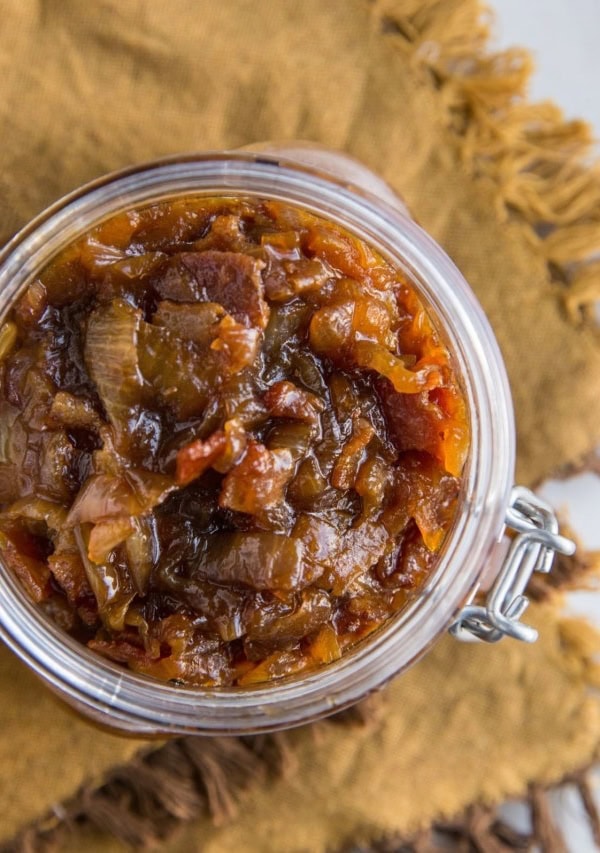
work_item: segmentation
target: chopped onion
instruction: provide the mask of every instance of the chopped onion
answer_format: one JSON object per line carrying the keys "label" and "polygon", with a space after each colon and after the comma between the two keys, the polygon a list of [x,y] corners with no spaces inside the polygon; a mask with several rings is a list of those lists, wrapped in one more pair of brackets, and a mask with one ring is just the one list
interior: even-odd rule
{"label": "chopped onion", "polygon": [[146,593],[151,572],[158,555],[158,543],[155,519],[153,515],[130,519],[134,530],[125,541],[125,546],[130,576],[138,594],[142,595]]}
{"label": "chopped onion", "polygon": [[122,472],[120,476],[105,474],[92,475],[85,483],[74,502],[66,519],[67,526],[89,522],[96,523],[121,517],[138,516],[148,512],[161,503],[168,494],[176,488],[172,479],[164,475],[139,469],[130,469]]}
{"label": "chopped onion", "polygon": [[135,592],[124,566],[115,563],[105,562],[97,565],[89,559],[87,538],[82,527],[78,525],[75,529],[75,536],[80,555],[85,569],[87,579],[98,604],[100,616],[109,628],[114,631],[123,630],[126,615],[131,602],[135,596]]}
{"label": "chopped onion", "polygon": [[14,322],[8,321],[3,324],[0,328],[0,362],[3,361],[13,348],[17,338],[17,328]]}
{"label": "chopped onion", "polygon": [[111,552],[115,547],[123,542],[134,531],[134,523],[132,518],[126,517],[116,517],[118,518],[100,522],[94,525],[90,534],[88,546],[88,557],[93,563],[98,564],[105,562]]}
{"label": "chopped onion", "polygon": [[114,300],[110,305],[97,308],[89,317],[85,346],[85,359],[88,370],[95,384],[109,419],[114,428],[119,444],[128,437],[133,410],[143,402],[144,379],[139,368],[137,345],[142,313],[121,300]]}
{"label": "chopped onion", "polygon": [[66,521],[67,525],[72,526],[86,522],[98,523],[112,518],[136,515],[141,511],[141,506],[131,489],[123,478],[102,474],[98,474],[90,477],[84,484],[70,510]]}

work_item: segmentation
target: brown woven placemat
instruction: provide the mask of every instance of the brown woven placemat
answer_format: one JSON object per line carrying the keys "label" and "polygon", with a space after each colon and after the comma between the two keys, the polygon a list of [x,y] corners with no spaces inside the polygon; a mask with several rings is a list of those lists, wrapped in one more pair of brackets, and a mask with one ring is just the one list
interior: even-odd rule
{"label": "brown woven placemat", "polygon": [[[266,768],[272,759],[276,764],[290,760],[277,738],[266,737],[258,744],[249,745],[248,754],[235,755],[237,746],[228,751],[204,745],[194,754],[195,743],[191,741],[167,748],[150,764],[137,764],[114,771],[102,788],[65,805],[63,814],[25,831],[16,839],[0,847],[1,853],[48,853],[59,849],[85,850],[88,841],[93,844],[94,830],[112,834],[126,846],[141,849],[156,849],[172,834],[176,834],[178,822],[196,818],[200,808],[214,808],[218,815],[229,813],[230,782],[220,788],[218,777],[209,781],[205,776],[202,785],[190,787],[185,771],[176,782],[171,775],[173,769],[192,767],[204,774],[213,762],[218,767],[233,767],[238,773],[252,752],[263,760]],[[506,816],[505,804],[491,805],[473,804],[451,820],[435,821],[428,827],[409,835],[390,835],[368,844],[347,842],[335,853],[442,853],[449,850],[458,853],[508,853],[512,851],[535,851],[539,853],[567,853],[569,840],[561,829],[553,812],[552,799],[564,792],[576,793],[580,800],[582,823],[586,823],[596,845],[600,848],[600,814],[596,800],[593,767],[586,767],[569,774],[551,787],[532,783],[523,797],[515,801],[526,810],[519,822],[529,824],[529,829],[516,828]],[[129,805],[136,800],[147,807],[136,812]],[[272,752],[271,759],[265,760],[265,749]],[[197,850],[203,846],[199,837]]]}

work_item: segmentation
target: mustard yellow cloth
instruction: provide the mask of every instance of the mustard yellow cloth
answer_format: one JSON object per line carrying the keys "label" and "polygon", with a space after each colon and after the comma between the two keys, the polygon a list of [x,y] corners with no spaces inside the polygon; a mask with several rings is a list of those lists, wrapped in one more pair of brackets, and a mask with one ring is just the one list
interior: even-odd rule
{"label": "mustard yellow cloth", "polygon": [[[600,182],[582,162],[589,139],[580,123],[564,124],[554,107],[533,108],[518,100],[528,61],[519,54],[494,60],[486,56],[477,0],[227,0],[184,0],[80,3],[76,0],[24,0],[2,4],[0,68],[0,238],[5,239],[49,202],[86,181],[121,166],[180,151],[231,148],[266,139],[310,139],[353,154],[382,175],[404,197],[419,222],[445,247],[472,285],[491,320],[507,362],[515,401],[519,444],[518,480],[529,484],[587,453],[600,438],[600,345],[588,316],[600,276],[586,256],[600,244]],[[324,727],[315,741],[309,731],[292,735],[300,765],[295,777],[250,791],[237,822],[218,830],[197,826],[171,848],[193,851],[207,834],[209,850],[326,850],[355,833],[372,837],[413,827],[479,798],[491,799],[518,792],[533,778],[552,778],[593,756],[600,736],[598,705],[587,695],[591,669],[572,629],[566,636],[552,606],[537,613],[543,638],[537,647],[459,648],[450,638],[387,692],[382,724],[361,733]],[[0,835],[6,839],[111,765],[128,760],[140,744],[99,732],[64,709],[6,650],[0,654]],[[91,838],[73,841],[73,849],[110,849],[111,842]]]}

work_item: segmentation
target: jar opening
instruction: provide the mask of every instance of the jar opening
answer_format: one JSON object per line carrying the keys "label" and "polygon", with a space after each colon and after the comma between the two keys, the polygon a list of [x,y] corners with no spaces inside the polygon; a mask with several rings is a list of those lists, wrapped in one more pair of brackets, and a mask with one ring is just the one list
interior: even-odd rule
{"label": "jar opening", "polygon": [[58,690],[89,713],[101,719],[108,708],[116,726],[134,731],[196,732],[249,732],[290,726],[348,706],[414,662],[444,630],[472,590],[501,531],[514,468],[512,410],[505,372],[495,340],[477,302],[453,264],[417,225],[379,201],[309,169],[260,155],[244,154],[208,154],[142,166],[95,182],[47,211],[11,242],[0,258],[0,292],[5,313],[39,270],[76,238],[118,212],[184,196],[239,196],[280,200],[337,223],[372,246],[413,282],[452,355],[468,402],[471,425],[471,446],[464,476],[461,509],[443,547],[437,567],[419,594],[406,608],[335,663],[267,685],[216,689],[177,687],[130,673],[94,656],[42,618],[4,571],[0,590],[1,634],[8,644]]}

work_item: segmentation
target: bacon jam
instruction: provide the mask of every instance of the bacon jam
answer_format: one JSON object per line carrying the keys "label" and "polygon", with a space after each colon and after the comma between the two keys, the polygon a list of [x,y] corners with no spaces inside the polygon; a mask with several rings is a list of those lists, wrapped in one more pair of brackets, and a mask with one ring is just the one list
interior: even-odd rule
{"label": "bacon jam", "polygon": [[4,564],[48,617],[96,652],[139,673],[194,686],[233,686],[265,682],[334,661],[417,596],[435,563],[454,517],[469,440],[466,404],[447,351],[412,285],[371,247],[334,224],[296,208],[267,200],[189,197],[119,214],[69,246],[29,285],[0,329],[0,551]]}

